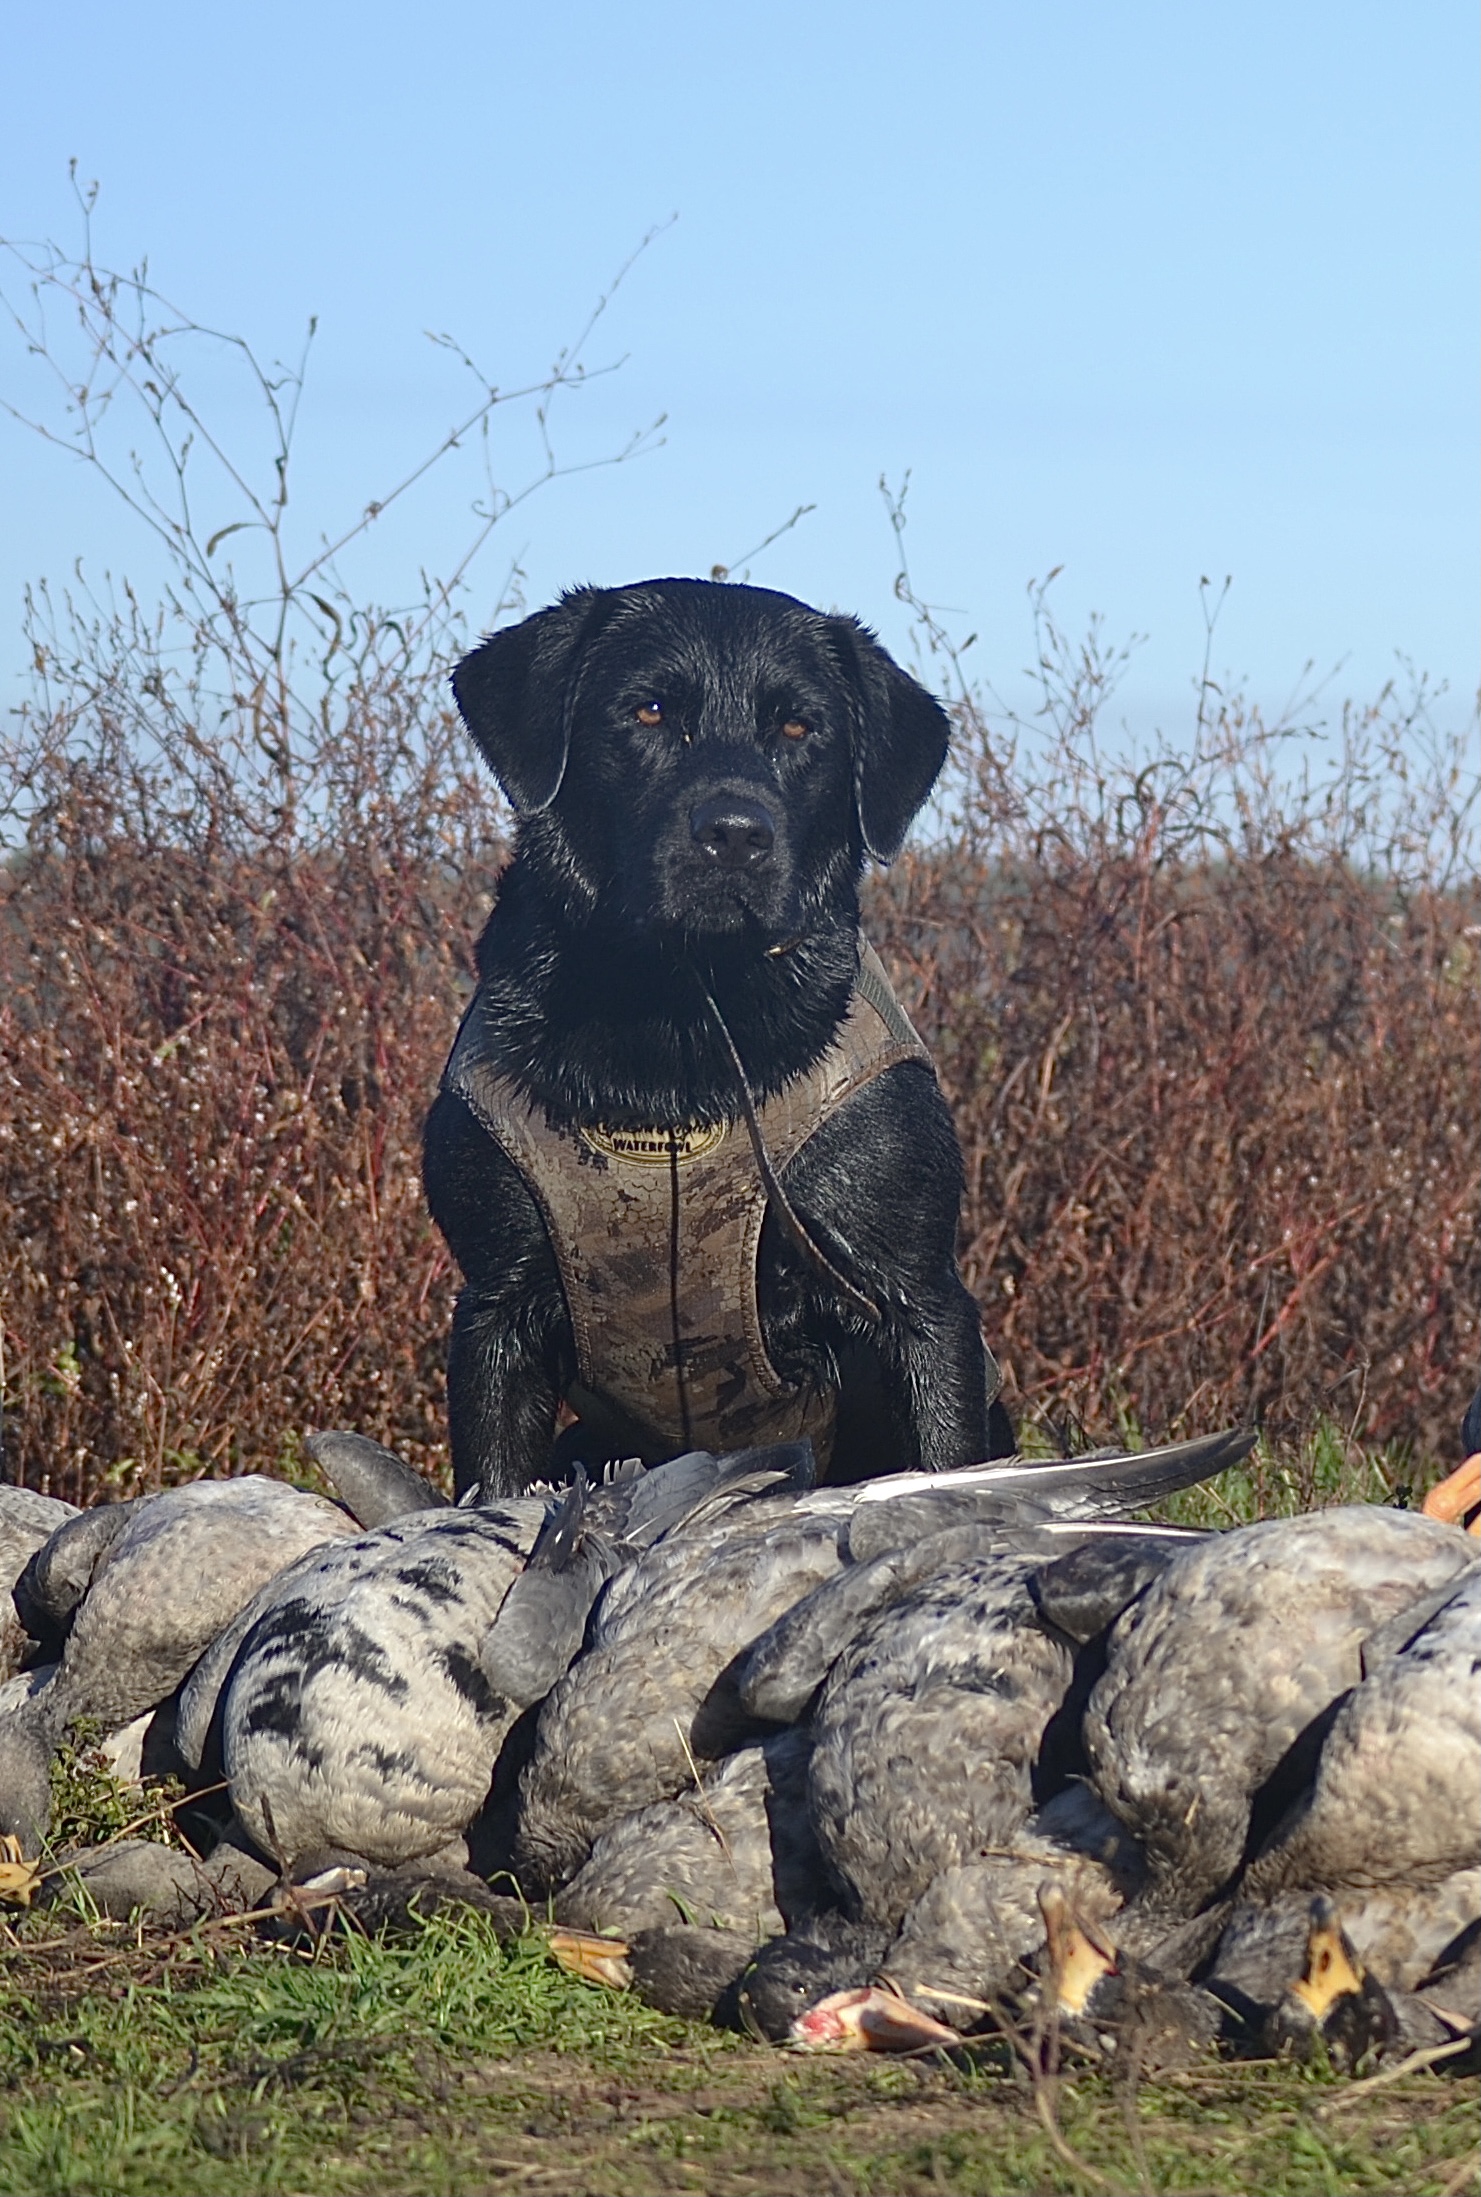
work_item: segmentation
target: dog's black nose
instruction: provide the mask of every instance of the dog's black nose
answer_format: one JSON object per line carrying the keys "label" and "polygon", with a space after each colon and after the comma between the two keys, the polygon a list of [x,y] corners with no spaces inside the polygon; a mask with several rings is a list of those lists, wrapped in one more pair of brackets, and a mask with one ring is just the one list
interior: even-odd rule
{"label": "dog's black nose", "polygon": [[723,868],[737,870],[757,865],[772,855],[775,841],[775,821],[761,802],[741,796],[721,793],[696,804],[691,813],[691,835],[705,854]]}

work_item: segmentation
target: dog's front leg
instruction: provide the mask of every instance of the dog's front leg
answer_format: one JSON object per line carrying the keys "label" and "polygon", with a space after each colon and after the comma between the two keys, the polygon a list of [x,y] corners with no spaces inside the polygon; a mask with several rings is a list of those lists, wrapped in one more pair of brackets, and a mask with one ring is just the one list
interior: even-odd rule
{"label": "dog's front leg", "polygon": [[424,1180],[431,1211],[466,1279],[454,1313],[448,1364],[448,1408],[454,1483],[459,1498],[475,1485],[491,1496],[514,1495],[548,1471],[559,1400],[574,1375],[574,1353],[560,1276],[541,1214],[517,1170],[459,1100],[444,1092],[433,1105],[424,1137]]}
{"label": "dog's front leg", "polygon": [[538,1349],[504,1296],[490,1300],[471,1284],[460,1293],[454,1312],[447,1368],[450,1441],[455,1491],[460,1498],[475,1485],[490,1497],[515,1495],[548,1471],[559,1397]]}
{"label": "dog's front leg", "polygon": [[[1011,1430],[1000,1407],[989,1408],[997,1380],[982,1339],[979,1311],[956,1270],[955,1245],[963,1182],[960,1153],[950,1116],[934,1078],[926,1068],[909,1062],[893,1068],[857,1094],[809,1140],[785,1177],[787,1192],[833,1262],[879,1311],[875,1322],[839,1295],[769,1219],[763,1243],[763,1319],[777,1354],[805,1367],[808,1332],[829,1332],[839,1379],[839,1416],[832,1477],[848,1481],[904,1469],[944,1470],[1012,1450]],[[789,1270],[793,1287],[765,1288],[767,1263]],[[812,1311],[787,1317],[782,1309],[799,1286]]]}

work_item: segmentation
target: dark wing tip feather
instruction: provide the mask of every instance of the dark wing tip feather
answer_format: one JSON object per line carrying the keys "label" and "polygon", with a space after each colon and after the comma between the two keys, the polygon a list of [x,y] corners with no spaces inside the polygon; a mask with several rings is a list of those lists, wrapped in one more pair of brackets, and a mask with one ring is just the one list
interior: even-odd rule
{"label": "dark wing tip feather", "polygon": [[1084,1515],[1118,1515],[1150,1505],[1186,1487],[1202,1483],[1243,1460],[1257,1441],[1256,1430],[1241,1428],[1141,1452],[1098,1452],[1071,1459],[1005,1465],[1003,1489],[1048,1505],[1053,1511],[1068,1505]]}

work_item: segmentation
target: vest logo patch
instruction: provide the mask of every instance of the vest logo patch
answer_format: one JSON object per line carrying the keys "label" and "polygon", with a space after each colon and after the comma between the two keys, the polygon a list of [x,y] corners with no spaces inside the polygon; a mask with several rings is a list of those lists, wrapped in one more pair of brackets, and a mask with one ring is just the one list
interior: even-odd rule
{"label": "vest logo patch", "polygon": [[610,1130],[599,1126],[581,1126],[579,1134],[589,1148],[607,1157],[641,1165],[669,1165],[671,1154],[681,1162],[702,1156],[716,1149],[727,1133],[725,1124],[671,1129],[660,1127]]}

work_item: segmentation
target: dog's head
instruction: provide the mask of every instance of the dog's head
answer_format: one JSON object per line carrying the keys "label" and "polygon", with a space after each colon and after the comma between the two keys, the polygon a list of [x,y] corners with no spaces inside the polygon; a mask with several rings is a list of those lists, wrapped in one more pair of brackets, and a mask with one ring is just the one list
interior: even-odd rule
{"label": "dog's head", "polygon": [[866,855],[891,860],[941,769],[949,735],[945,712],[853,618],[825,615],[779,593],[731,584],[664,578],[613,590],[583,589],[485,642],[458,665],[452,680],[461,714],[521,821],[520,845],[551,863],[588,906],[635,925],[713,934],[753,929],[772,939],[799,934],[850,895]]}

